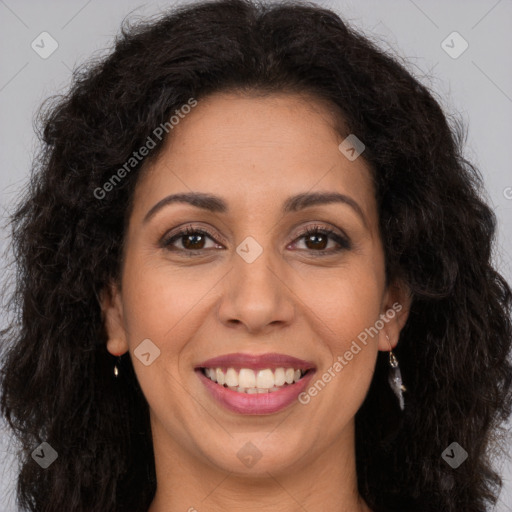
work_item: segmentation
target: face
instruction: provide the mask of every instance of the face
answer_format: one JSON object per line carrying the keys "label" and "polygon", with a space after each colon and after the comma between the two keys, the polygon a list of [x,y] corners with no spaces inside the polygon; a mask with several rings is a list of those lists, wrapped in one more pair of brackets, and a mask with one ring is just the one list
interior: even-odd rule
{"label": "face", "polygon": [[[399,331],[405,321],[406,299],[399,287],[386,287],[383,248],[379,232],[377,207],[369,168],[361,157],[350,160],[337,148],[343,139],[334,129],[329,113],[311,97],[281,94],[254,97],[218,93],[202,100],[175,127],[162,153],[138,181],[127,234],[121,287],[115,287],[103,304],[109,336],[108,349],[113,355],[129,351],[140,385],[149,404],[155,451],[167,449],[212,468],[252,474],[291,469],[316,458],[334,443],[350,442],[354,419],[370,385],[378,350],[388,350],[397,343]],[[190,202],[169,199],[172,195],[193,193],[215,196],[215,200]],[[245,455],[252,455],[250,441],[263,457],[254,465],[241,463]],[[321,194],[331,194],[331,202],[321,198]]]}

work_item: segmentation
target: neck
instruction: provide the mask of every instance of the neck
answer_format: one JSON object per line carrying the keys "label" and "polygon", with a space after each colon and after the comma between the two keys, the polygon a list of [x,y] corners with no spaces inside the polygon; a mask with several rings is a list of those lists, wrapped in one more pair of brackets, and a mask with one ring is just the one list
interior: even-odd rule
{"label": "neck", "polygon": [[206,459],[195,457],[181,444],[173,442],[156,423],[153,427],[153,441],[155,448],[155,458],[157,482],[157,491],[148,512],[174,512],[178,511],[197,512],[223,512],[233,510],[243,510],[249,512],[295,512],[299,509],[311,512],[372,512],[357,491],[353,423],[350,423],[337,441],[320,453],[305,453],[290,466],[278,469],[262,467],[256,464],[250,473],[244,474],[219,468]]}

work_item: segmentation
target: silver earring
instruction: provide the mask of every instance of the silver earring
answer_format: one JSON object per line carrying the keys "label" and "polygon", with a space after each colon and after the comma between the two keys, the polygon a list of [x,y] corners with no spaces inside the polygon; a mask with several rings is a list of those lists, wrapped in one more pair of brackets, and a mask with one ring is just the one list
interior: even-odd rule
{"label": "silver earring", "polygon": [[[400,408],[403,412],[404,408],[404,403],[403,392],[405,392],[406,388],[403,384],[400,370],[399,366],[398,361],[391,349],[389,352],[389,363],[391,368],[389,374],[388,381],[390,385],[392,390],[398,399]],[[387,338],[389,342],[389,337],[386,335]]]}
{"label": "silver earring", "polygon": [[117,378],[119,374],[119,370],[118,365],[120,362],[120,357],[119,355],[117,362],[115,363],[113,371],[115,378]]}

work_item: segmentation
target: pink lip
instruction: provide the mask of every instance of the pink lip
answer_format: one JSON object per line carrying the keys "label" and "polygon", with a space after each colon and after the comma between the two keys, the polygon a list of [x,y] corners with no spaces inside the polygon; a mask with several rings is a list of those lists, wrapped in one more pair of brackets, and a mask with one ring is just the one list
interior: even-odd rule
{"label": "pink lip", "polygon": [[311,370],[302,378],[297,382],[290,385],[286,385],[278,391],[258,394],[249,394],[237,392],[216,383],[204,375],[200,369],[196,369],[196,372],[203,383],[214,399],[223,406],[232,412],[251,415],[271,414],[282,410],[298,399],[299,394],[306,388],[315,372],[315,370]]}
{"label": "pink lip", "polygon": [[203,362],[197,365],[195,369],[202,368],[232,368],[237,369],[244,368],[248,368],[256,370],[269,368],[270,369],[275,369],[280,367],[307,370],[314,369],[315,365],[310,362],[283,354],[275,353],[270,353],[258,355],[239,353],[233,353],[216,357]]}

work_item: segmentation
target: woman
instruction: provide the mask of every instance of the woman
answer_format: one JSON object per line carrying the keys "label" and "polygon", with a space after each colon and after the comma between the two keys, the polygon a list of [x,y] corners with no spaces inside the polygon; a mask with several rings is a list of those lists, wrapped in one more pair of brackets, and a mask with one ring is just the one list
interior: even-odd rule
{"label": "woman", "polygon": [[48,108],[43,118],[43,149],[26,195],[13,216],[13,241],[17,260],[16,323],[2,335],[6,352],[2,383],[2,411],[22,444],[18,495],[21,506],[34,511],[351,511],[483,511],[495,502],[501,480],[487,459],[500,427],[511,411],[511,289],[491,264],[496,218],[480,196],[480,173],[462,157],[462,127],[450,126],[432,95],[407,71],[328,10],[302,2],[261,6],[244,0],[221,0],[182,7],[161,19],[124,30],[110,56],[78,72],[70,94]]}

